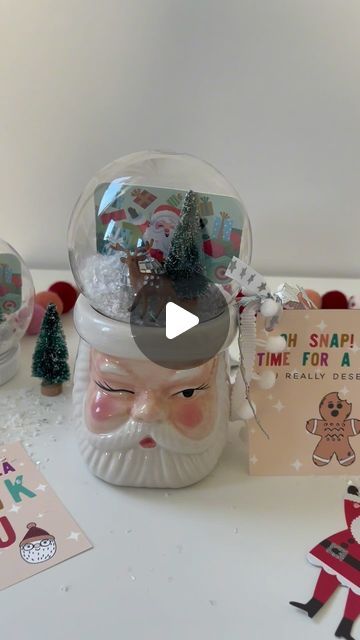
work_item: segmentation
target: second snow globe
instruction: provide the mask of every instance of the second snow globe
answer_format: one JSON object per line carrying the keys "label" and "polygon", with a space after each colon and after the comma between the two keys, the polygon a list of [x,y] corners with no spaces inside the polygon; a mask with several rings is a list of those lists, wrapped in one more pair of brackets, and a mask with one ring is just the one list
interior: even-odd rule
{"label": "second snow globe", "polygon": [[31,320],[34,303],[34,290],[32,278],[29,270],[21,257],[11,245],[0,239],[0,385],[4,384],[14,376],[19,366],[20,358],[20,342]]}
{"label": "second snow globe", "polygon": [[226,443],[231,401],[231,385],[229,375],[228,348],[236,333],[237,311],[234,302],[237,290],[225,272],[234,254],[249,263],[251,255],[251,233],[249,221],[241,200],[233,187],[213,166],[191,155],[156,152],[135,153],[117,160],[100,171],[89,183],[76,204],[69,227],[69,255],[74,278],[82,292],[75,306],[75,323],[80,339],[74,382],[75,413],[83,456],[91,471],[102,479],[117,485],[172,488],[185,486],[201,480],[214,468]]}

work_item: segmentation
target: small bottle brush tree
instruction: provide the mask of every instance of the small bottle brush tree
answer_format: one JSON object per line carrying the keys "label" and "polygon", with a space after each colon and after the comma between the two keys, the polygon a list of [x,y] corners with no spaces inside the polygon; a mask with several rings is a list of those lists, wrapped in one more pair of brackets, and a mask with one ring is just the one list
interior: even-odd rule
{"label": "small bottle brush tree", "polygon": [[70,374],[68,363],[68,350],[60,319],[55,304],[51,303],[47,307],[41,327],[33,355],[32,366],[32,376],[42,378],[41,391],[43,395],[52,396],[59,395],[62,391],[62,383],[69,380]]}
{"label": "small bottle brush tree", "polygon": [[197,196],[193,191],[189,191],[185,196],[180,219],[173,236],[170,248],[169,254],[164,265],[166,274],[173,280],[174,287],[177,293],[180,298],[194,298],[205,292],[208,282],[204,274],[204,268],[201,261],[202,251],[202,238],[198,205]]}

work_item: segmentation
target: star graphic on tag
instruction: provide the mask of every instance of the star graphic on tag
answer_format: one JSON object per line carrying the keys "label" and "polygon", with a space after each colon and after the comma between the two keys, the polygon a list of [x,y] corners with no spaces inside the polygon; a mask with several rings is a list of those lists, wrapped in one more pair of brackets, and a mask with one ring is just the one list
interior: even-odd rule
{"label": "star graphic on tag", "polygon": [[316,325],[320,330],[320,331],[322,334],[327,326],[326,323],[322,320],[321,321],[318,325]]}
{"label": "star graphic on tag", "polygon": [[69,536],[66,538],[69,540],[73,540],[78,541],[78,539],[81,534],[79,532],[75,532],[71,531]]}
{"label": "star graphic on tag", "polygon": [[43,491],[43,493],[46,489],[47,485],[41,484],[40,483],[36,489],[36,491]]}
{"label": "star graphic on tag", "polygon": [[278,401],[274,406],[273,404],[273,408],[274,408],[280,413],[285,407],[279,399]]}
{"label": "star graphic on tag", "polygon": [[242,271],[240,273],[240,277],[243,278],[244,278],[247,272],[247,267],[243,267]]}
{"label": "star graphic on tag", "polygon": [[17,513],[20,509],[21,507],[14,504],[13,504],[11,509],[9,509],[9,512],[12,512]]}
{"label": "star graphic on tag", "polygon": [[262,282],[260,286],[259,284],[258,291],[261,292],[266,290],[267,286],[265,282]]}
{"label": "star graphic on tag", "polygon": [[247,283],[250,284],[255,280],[255,275],[253,274],[248,278]]}

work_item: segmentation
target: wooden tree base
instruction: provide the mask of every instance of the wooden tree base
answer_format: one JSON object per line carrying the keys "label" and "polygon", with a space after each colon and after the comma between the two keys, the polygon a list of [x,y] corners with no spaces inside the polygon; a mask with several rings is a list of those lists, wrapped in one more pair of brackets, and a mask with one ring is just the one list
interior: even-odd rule
{"label": "wooden tree base", "polygon": [[50,397],[56,396],[61,394],[62,392],[62,386],[61,382],[56,384],[46,385],[42,384],[41,387],[41,391],[42,395]]}

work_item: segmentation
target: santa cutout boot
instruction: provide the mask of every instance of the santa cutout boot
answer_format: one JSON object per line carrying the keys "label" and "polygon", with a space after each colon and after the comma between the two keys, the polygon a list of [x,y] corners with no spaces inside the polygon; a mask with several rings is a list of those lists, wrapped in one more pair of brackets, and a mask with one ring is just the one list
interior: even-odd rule
{"label": "santa cutout boot", "polygon": [[343,617],[338,628],[335,633],[336,637],[345,639],[346,640],[354,640],[353,636],[351,636],[351,632],[353,624],[359,615],[360,613],[360,597],[356,594],[349,590],[349,592]]}
{"label": "santa cutout boot", "polygon": [[303,604],[303,603],[292,601],[291,600],[290,604],[307,613],[310,618],[313,618],[318,612],[322,607],[324,603],[323,603],[318,600],[314,598],[311,598],[308,602]]}
{"label": "santa cutout boot", "polygon": [[351,634],[352,627],[353,625],[353,621],[344,617],[341,621],[334,635],[338,638],[342,638],[346,640],[355,640]]}
{"label": "santa cutout boot", "polygon": [[297,602],[291,601],[290,604],[306,612],[310,618],[314,617],[322,607],[330,598],[339,585],[339,582],[337,578],[327,573],[323,570],[321,570],[315,589],[313,597],[309,601],[308,603],[304,604]]}

